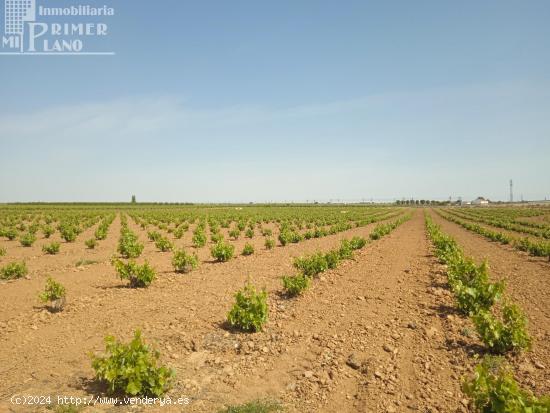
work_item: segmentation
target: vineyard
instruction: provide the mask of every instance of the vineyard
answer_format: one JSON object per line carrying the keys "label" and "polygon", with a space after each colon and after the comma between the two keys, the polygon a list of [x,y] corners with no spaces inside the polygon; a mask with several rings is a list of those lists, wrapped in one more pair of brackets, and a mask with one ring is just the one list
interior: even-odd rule
{"label": "vineyard", "polygon": [[[550,412],[550,209],[542,207],[503,207],[459,208],[424,203],[420,205],[200,205],[116,204],[0,205],[0,283],[3,291],[0,306],[0,411],[29,412],[164,411],[185,412]],[[106,405],[60,405],[57,394],[81,398],[139,396],[168,397],[175,404],[134,407]],[[14,395],[44,395],[46,402],[16,406],[8,400]]]}

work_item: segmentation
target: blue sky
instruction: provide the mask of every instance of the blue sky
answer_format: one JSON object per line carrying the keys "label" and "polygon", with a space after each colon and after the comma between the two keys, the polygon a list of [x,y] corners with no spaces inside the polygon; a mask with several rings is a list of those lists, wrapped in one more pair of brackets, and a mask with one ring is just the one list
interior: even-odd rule
{"label": "blue sky", "polygon": [[77,4],[114,5],[117,15],[108,18],[110,34],[101,47],[117,52],[115,56],[0,56],[1,93],[0,106],[0,202],[47,200],[104,201],[127,200],[133,192],[143,201],[276,201],[388,199],[407,197],[445,199],[449,197],[507,199],[509,178],[514,179],[517,198],[540,199],[550,196],[550,5],[548,1],[424,1],[344,2],[310,1],[245,2],[207,1],[112,2],[36,0],[43,6]]}

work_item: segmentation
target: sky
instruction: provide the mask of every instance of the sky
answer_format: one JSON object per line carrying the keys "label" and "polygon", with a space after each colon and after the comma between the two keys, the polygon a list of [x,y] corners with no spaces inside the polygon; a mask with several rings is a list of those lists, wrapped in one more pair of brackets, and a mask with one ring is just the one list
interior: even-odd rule
{"label": "sky", "polygon": [[513,178],[515,199],[550,199],[550,2],[545,1],[282,1],[221,1],[37,0],[37,4],[49,7],[76,4],[114,7],[116,15],[103,18],[109,25],[108,37],[90,40],[92,47],[116,53],[112,56],[0,56],[0,202],[25,201],[128,201],[133,193],[139,201],[189,202],[344,201],[372,200],[473,198],[480,196],[506,201]]}

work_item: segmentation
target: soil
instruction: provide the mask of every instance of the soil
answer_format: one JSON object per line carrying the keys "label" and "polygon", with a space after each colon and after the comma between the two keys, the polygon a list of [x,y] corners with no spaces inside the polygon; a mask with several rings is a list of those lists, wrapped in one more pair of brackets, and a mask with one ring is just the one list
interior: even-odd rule
{"label": "soil", "polygon": [[434,221],[442,226],[443,231],[455,238],[466,254],[473,257],[479,261],[487,259],[489,263],[490,273],[494,280],[504,280],[506,284],[506,294],[524,310],[529,320],[529,329],[534,342],[532,350],[513,362],[519,366],[521,379],[537,394],[550,394],[550,367],[549,363],[550,347],[550,264],[545,258],[532,257],[507,245],[489,241],[483,237],[468,231],[456,224],[445,220],[433,213]]}
{"label": "soil", "polygon": [[546,241],[547,239],[541,236],[541,237],[531,234],[518,231],[505,229],[481,222],[474,219],[469,218],[465,218],[457,215],[458,216],[453,216],[463,221],[471,224],[475,224],[485,229],[495,232],[499,232],[507,235],[513,238],[519,239],[522,238],[527,238],[534,242]]}
{"label": "soil", "polygon": [[[95,226],[89,229],[73,244],[62,244],[60,255],[46,256],[41,251],[42,239],[30,248],[17,247],[18,241],[1,242],[9,247],[7,257],[0,258],[2,265],[18,255],[26,257],[30,271],[29,278],[2,283],[0,310],[0,411],[26,412],[45,411],[44,407],[14,406],[9,401],[13,394],[85,396],[102,394],[102,388],[94,381],[89,354],[104,351],[103,337],[110,333],[127,342],[135,329],[142,329],[144,338],[161,352],[162,361],[177,371],[169,397],[190,397],[190,404],[183,407],[140,407],[95,405],[82,411],[214,412],[225,406],[264,397],[281,401],[288,412],[468,412],[468,403],[460,389],[461,379],[472,371],[475,356],[483,351],[474,334],[469,320],[458,314],[445,283],[444,270],[433,255],[425,231],[423,213],[417,209],[412,218],[385,237],[356,252],[354,260],[343,262],[337,269],[324,272],[304,295],[291,300],[281,295],[281,276],[294,273],[293,257],[336,247],[342,239],[357,235],[368,237],[372,225],[267,251],[261,236],[236,241],[239,252],[246,241],[254,243],[256,251],[251,257],[240,256],[226,263],[212,263],[207,248],[200,250],[201,266],[187,275],[173,273],[170,253],[160,253],[144,232],[129,219],[130,226],[146,244],[143,255],[158,271],[158,277],[148,289],[130,289],[116,275],[108,260],[116,250],[121,218],[115,218],[108,235],[94,250],[85,250],[83,241],[92,236]],[[493,276],[507,278],[507,292],[524,308],[531,322],[530,327],[535,340],[532,351],[511,361],[522,368],[517,378],[538,393],[549,393],[549,265],[492,243],[432,215],[475,258],[489,257]],[[248,279],[269,292],[269,322],[261,333],[245,334],[229,330],[224,323],[235,293]],[[65,310],[52,314],[36,299],[49,274],[66,286],[68,294]],[[191,231],[175,244],[189,248]],[[98,263],[76,267],[75,262],[83,258]]]}

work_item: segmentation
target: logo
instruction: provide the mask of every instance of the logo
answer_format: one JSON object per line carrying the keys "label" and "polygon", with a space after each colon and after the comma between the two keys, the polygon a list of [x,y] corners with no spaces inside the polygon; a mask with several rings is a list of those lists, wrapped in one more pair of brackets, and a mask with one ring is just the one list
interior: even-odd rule
{"label": "logo", "polygon": [[37,0],[4,0],[4,32],[0,46],[0,55],[114,55],[115,52],[102,50],[108,42],[110,32],[109,21],[115,14],[115,9],[106,5],[99,7],[84,5],[72,5],[64,7],[48,7],[41,4],[37,4]]}

